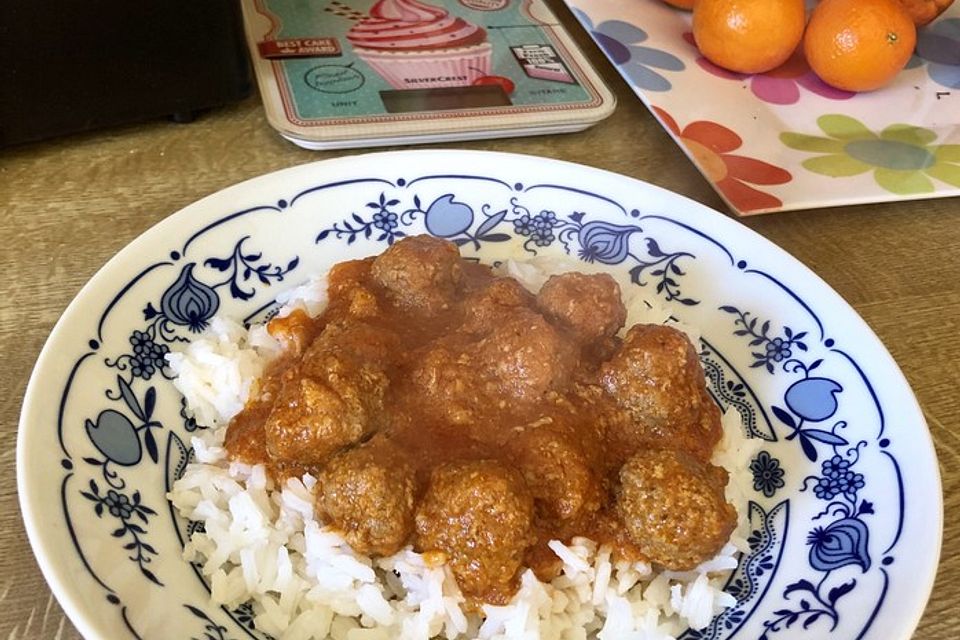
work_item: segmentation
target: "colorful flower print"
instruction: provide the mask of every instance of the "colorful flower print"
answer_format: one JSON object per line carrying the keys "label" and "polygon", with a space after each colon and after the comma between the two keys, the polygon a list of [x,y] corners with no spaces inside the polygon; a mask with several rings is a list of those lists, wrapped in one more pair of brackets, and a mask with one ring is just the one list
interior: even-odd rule
{"label": "colorful flower print", "polygon": [[[702,68],[716,77],[734,80],[749,80],[749,85],[753,94],[764,102],[781,105],[795,104],[800,100],[802,88],[829,99],[844,100],[854,97],[855,93],[834,88],[826,84],[810,69],[802,52],[802,48],[798,48],[791,58],[778,68],[762,74],[751,75],[730,71],[714,64],[702,56],[697,56],[696,62]],[[692,33],[688,32],[683,35],[687,42],[695,46]]]}
{"label": "colorful flower print", "polygon": [[672,71],[681,71],[685,69],[684,63],[677,57],[663,50],[638,45],[648,39],[648,34],[637,26],[620,20],[611,20],[605,21],[594,27],[591,19],[583,12],[574,10],[578,18],[611,60],[616,64],[632,84],[643,90],[654,91],[669,91],[672,87],[671,81],[653,69]]}
{"label": "colorful flower print", "polygon": [[741,147],[742,139],[733,131],[719,124],[709,121],[698,121],[690,123],[682,131],[671,115],[656,106],[652,108],[667,128],[677,135],[705,175],[735,208],[743,212],[776,209],[784,204],[779,198],[754,188],[749,184],[764,185],[775,185],[784,184],[792,180],[792,175],[784,169],[757,159],[730,153]]}
{"label": "colorful flower print", "polygon": [[960,18],[951,18],[938,21],[919,31],[916,52],[908,67],[914,67],[921,66],[925,62],[929,63],[928,72],[931,79],[935,82],[947,88],[954,89],[960,89]]}
{"label": "colorful flower print", "polygon": [[822,154],[802,161],[802,165],[812,172],[832,177],[850,177],[873,171],[873,177],[882,188],[899,195],[909,195],[935,192],[934,179],[960,188],[960,144],[934,145],[938,134],[925,128],[904,124],[892,124],[876,134],[855,118],[846,115],[832,114],[819,117],[816,123],[828,137],[822,137],[792,132],[783,132],[779,138],[787,146],[796,150]]}

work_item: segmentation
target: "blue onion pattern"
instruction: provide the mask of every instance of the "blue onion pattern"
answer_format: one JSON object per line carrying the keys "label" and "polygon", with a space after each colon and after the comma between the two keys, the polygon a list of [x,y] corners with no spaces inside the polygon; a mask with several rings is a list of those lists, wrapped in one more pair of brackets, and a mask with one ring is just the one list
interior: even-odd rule
{"label": "blue onion pattern", "polygon": [[[683,262],[696,256],[686,252],[662,250],[654,237],[643,238],[644,252],[631,252],[631,236],[642,233],[641,227],[595,220],[583,222],[588,214],[580,210],[564,214],[548,209],[532,211],[516,196],[510,197],[508,206],[501,207],[488,202],[475,207],[448,193],[435,198],[426,206],[417,193],[410,196],[410,206],[403,208],[404,198],[381,192],[376,200],[366,203],[367,214],[354,212],[318,232],[314,242],[319,243],[331,237],[344,240],[348,246],[361,239],[391,244],[408,234],[408,229],[421,217],[427,232],[450,241],[460,247],[471,246],[478,251],[484,243],[500,243],[523,239],[522,248],[535,256],[541,250],[559,243],[567,254],[575,252],[582,261],[618,265],[630,260],[635,264],[629,272],[631,281],[638,286],[654,285],[657,295],[687,306],[698,305],[699,301],[682,294],[679,280],[686,275]],[[512,226],[513,234],[505,233],[503,227]],[[209,260],[204,264],[216,266],[217,262]],[[633,217],[640,218],[639,211],[633,210]]]}
{"label": "blue onion pattern", "polygon": [[843,390],[837,382],[829,379],[816,377],[809,377],[794,383],[785,393],[785,400],[788,407],[799,417],[814,422],[826,420],[837,411],[838,405],[836,394]]}
{"label": "blue onion pattern", "polygon": [[835,455],[822,463],[822,476],[817,481],[813,488],[815,495],[822,500],[830,500],[839,495],[843,495],[852,502],[856,501],[857,492],[865,486],[864,476],[853,471],[851,461],[838,455]]}
{"label": "blue onion pattern", "polygon": [[121,494],[111,488],[102,499],[104,505],[112,516],[123,519],[129,519],[134,512],[134,506],[130,500],[125,494]]}
{"label": "blue onion pattern", "polygon": [[450,238],[457,236],[467,231],[473,223],[474,217],[472,208],[467,204],[455,201],[453,194],[447,194],[437,198],[427,209],[424,217],[426,229],[432,234],[439,237]]}
{"label": "blue onion pattern", "polygon": [[166,365],[165,356],[169,351],[167,344],[157,343],[149,332],[134,330],[129,339],[131,345],[133,349],[132,357],[129,364],[132,375],[148,381],[156,371],[162,371]]}
{"label": "blue onion pattern", "polygon": [[622,263],[629,256],[629,240],[631,235],[640,231],[638,227],[618,225],[601,221],[590,221],[581,227],[578,234],[578,239],[581,246],[579,257],[587,262],[599,262],[605,264],[613,265]]}
{"label": "blue onion pattern", "polygon": [[135,426],[126,416],[112,409],[108,409],[101,412],[97,417],[96,424],[86,419],[85,426],[89,438],[98,451],[105,456],[107,460],[123,466],[131,466],[137,464],[142,456],[141,442]]}
{"label": "blue onion pattern", "polygon": [[[736,327],[751,345],[757,367],[776,367],[775,380],[788,390],[775,407],[766,407],[772,438],[771,450],[781,456],[780,460],[763,450],[749,464],[756,493],[783,501],[750,501],[751,526],[771,528],[762,545],[752,538],[750,552],[744,554],[726,591],[736,596],[740,604],[720,615],[707,631],[685,633],[682,638],[714,639],[738,633],[745,619],[766,640],[781,628],[789,627],[807,637],[828,637],[842,615],[849,618],[836,633],[846,637],[862,602],[837,606],[848,592],[869,590],[866,578],[861,586],[849,578],[852,566],[879,571],[879,559],[894,560],[888,549],[880,556],[875,555],[887,547],[880,528],[868,536],[872,505],[861,498],[866,483],[862,471],[847,453],[848,442],[843,438],[862,434],[864,418],[853,413],[851,403],[839,417],[852,422],[849,431],[841,421],[834,426],[806,424],[826,420],[838,412],[838,402],[845,399],[838,384],[826,378],[811,378],[807,373],[817,368],[819,361],[804,360],[804,379],[790,386],[788,364],[804,357],[807,345],[827,359],[827,369],[846,384],[849,379],[832,367],[834,359],[823,346],[823,327],[818,341],[802,332],[792,333],[789,327],[768,330],[770,324],[729,307],[739,321]],[[334,228],[320,231],[317,242],[329,236],[341,239],[340,246],[359,240],[387,244],[409,233],[419,233],[424,228],[463,247],[490,250],[491,255],[525,252],[531,255],[548,246],[586,261],[618,266],[629,271],[635,286],[648,287],[648,291],[677,304],[685,304],[677,291],[674,295],[670,278],[687,288],[695,278],[685,277],[690,265],[703,267],[708,263],[697,264],[695,257],[678,251],[698,244],[684,244],[683,239],[663,231],[664,252],[646,232],[659,227],[649,216],[621,207],[623,216],[609,218],[622,224],[601,221],[596,218],[609,209],[610,200],[594,208],[579,196],[570,199],[571,206],[582,210],[549,210],[542,207],[564,207],[560,202],[549,202],[531,191],[531,200],[542,203],[522,212],[503,201],[524,200],[534,184],[510,181],[505,198],[460,202],[451,194],[435,197],[448,189],[432,189],[422,206],[412,192],[428,183],[418,180],[398,181],[407,190],[371,196],[371,203],[355,202],[356,207],[340,213],[348,218]],[[148,579],[158,581],[149,571],[152,549],[148,544],[146,518],[154,512],[136,508],[139,497],[133,488],[117,488],[121,483],[107,469],[107,461],[122,474],[129,473],[123,462],[137,457],[140,464],[157,463],[158,448],[153,431],[162,426],[150,416],[157,399],[144,393],[150,374],[159,377],[167,345],[207,326],[220,304],[230,301],[221,290],[247,282],[268,284],[263,278],[280,280],[281,273],[267,272],[252,264],[260,259],[260,253],[240,251],[241,238],[231,258],[209,258],[195,253],[207,243],[191,244],[194,255],[170,256],[175,264],[163,263],[167,276],[178,281],[166,290],[158,303],[155,290],[150,300],[135,300],[132,305],[146,305],[143,324],[110,336],[110,345],[130,345],[122,360],[110,355],[127,367],[115,366],[126,382],[107,396],[113,402],[122,397],[128,408],[120,407],[130,418],[116,411],[80,417],[87,428],[86,454],[95,456],[94,446],[104,460],[83,457],[89,465],[100,464],[105,481],[83,493],[90,509],[118,523],[116,546],[133,545],[129,560],[136,561]],[[790,520],[791,532],[808,533],[809,564],[804,560],[802,570],[791,564],[789,571],[782,567],[777,553],[783,546],[787,510],[794,505],[794,471],[800,477],[799,451],[787,452],[791,445],[801,445],[808,458],[817,461],[809,452],[820,449],[820,464],[811,464],[819,492],[812,481],[803,481],[808,498],[815,494],[828,503],[812,523],[795,509]],[[711,388],[722,405],[729,406],[732,398],[746,398],[743,383],[722,379]],[[759,592],[765,603],[775,600],[775,606],[767,609],[769,620],[757,619],[761,609],[747,608]],[[231,614],[247,628],[253,628],[252,610],[243,605]],[[110,436],[111,431],[123,432],[132,429],[139,437],[125,454],[121,442],[125,436]],[[174,427],[182,433],[200,428],[181,412],[182,423]],[[90,469],[77,464],[69,468],[65,462],[77,463],[72,454],[64,451],[64,466],[72,473]],[[791,472],[786,479],[781,461],[791,460]],[[193,612],[204,626],[209,621],[199,608]],[[165,403],[165,380],[155,382]],[[868,541],[873,542],[876,567],[872,566]],[[826,450],[840,447],[843,457],[832,456]],[[773,513],[779,508],[783,519],[774,524]],[[756,396],[745,400],[764,410]],[[787,321],[802,323],[802,312]],[[232,294],[233,298],[245,304],[245,295]],[[792,491],[780,490],[789,478]],[[768,515],[758,503],[774,508]],[[482,246],[494,242],[504,243],[502,247]],[[773,592],[775,586],[783,591],[780,598]],[[315,247],[315,253],[322,252],[330,247]],[[796,570],[808,575],[789,575]],[[213,297],[201,295],[204,288]],[[286,198],[279,207],[287,209]],[[184,267],[187,259],[197,261]],[[296,266],[295,258],[286,269]],[[497,189],[491,184],[487,194]],[[79,551],[81,542],[73,541]],[[413,225],[414,214],[420,219]]]}
{"label": "blue onion pattern", "polygon": [[226,275],[225,279],[209,287],[212,291],[226,285],[232,298],[240,300],[249,300],[255,295],[256,290],[252,283],[256,282],[269,286],[272,281],[281,282],[287,274],[299,265],[299,257],[295,256],[287,262],[286,267],[263,261],[263,254],[259,251],[249,251],[244,248],[244,243],[251,237],[245,236],[236,242],[232,251],[228,256],[207,258],[203,264]]}
{"label": "blue onion pattern", "polygon": [[90,480],[87,490],[80,491],[80,495],[92,502],[96,516],[101,519],[105,513],[116,519],[118,527],[111,532],[113,538],[130,540],[123,547],[129,554],[128,559],[135,563],[143,576],[155,584],[162,587],[163,583],[149,567],[158,551],[144,539],[147,534],[145,527],[152,516],[156,516],[157,512],[143,503],[141,495],[138,489],[130,495],[111,489],[102,495],[100,487],[94,480]]}
{"label": "blue onion pattern", "polygon": [[220,306],[219,297],[213,289],[194,278],[192,274],[195,263],[189,263],[184,267],[175,283],[166,290],[161,299],[161,311],[164,317],[176,324],[189,327],[190,331],[197,333],[206,328],[210,319],[214,316]]}
{"label": "blue onion pattern", "polygon": [[790,347],[790,343],[779,337],[776,337],[769,341],[765,347],[767,359],[776,362],[780,362],[793,356]]}
{"label": "blue onion pattern", "polygon": [[[874,513],[873,503],[859,498],[858,494],[866,485],[865,475],[853,470],[867,441],[851,444],[844,435],[848,426],[847,420],[836,420],[832,426],[812,426],[808,423],[821,423],[837,413],[839,406],[837,394],[844,389],[832,379],[810,375],[825,362],[822,358],[806,359],[808,333],[784,326],[781,335],[777,335],[770,322],[734,306],[723,305],[718,310],[734,315],[733,334],[747,339],[753,361],[750,367],[765,369],[771,376],[780,373],[803,376],[788,387],[783,396],[784,406],[770,405],[771,412],[788,430],[784,440],[797,442],[808,461],[816,463],[824,448],[832,452],[821,464],[820,474],[805,477],[801,491],[811,489],[816,498],[829,503],[813,520],[828,516],[836,520],[824,526],[814,528],[808,532],[809,567],[822,574],[814,580],[802,578],[787,585],[782,592],[785,601],[797,596],[792,603],[773,611],[772,616],[763,622],[764,631],[757,640],[770,640],[771,635],[790,628],[811,629],[820,620],[820,628],[830,632],[837,628],[841,615],[838,602],[857,587],[856,578],[836,585],[828,580],[833,571],[851,565],[859,566],[865,573],[870,566],[868,525],[860,518]],[[763,451],[749,465],[754,477],[754,489],[769,497],[784,480],[776,473],[777,461]],[[825,341],[828,348],[833,341]]]}
{"label": "blue onion pattern", "polygon": [[537,247],[546,247],[552,244],[556,238],[554,228],[561,225],[554,211],[543,211],[534,215],[525,213],[513,221],[515,233],[529,238]]}
{"label": "blue onion pattern", "polygon": [[850,565],[859,565],[865,573],[869,569],[871,562],[868,550],[869,531],[861,519],[849,517],[838,520],[823,528],[817,527],[809,533],[807,543],[811,546],[809,560],[813,569],[826,572]]}
{"label": "blue onion pattern", "polygon": [[372,219],[373,226],[381,231],[389,233],[396,229],[399,225],[399,218],[397,214],[389,211],[380,211],[373,214]]}
{"label": "blue onion pattern", "polygon": [[753,489],[762,493],[765,497],[769,498],[773,497],[777,490],[784,487],[785,483],[783,479],[785,473],[784,469],[780,467],[780,463],[778,459],[773,457],[766,451],[760,451],[757,455],[751,462],[749,467],[753,475]]}
{"label": "blue onion pattern", "polygon": [[[751,354],[755,360],[751,366],[755,368],[764,367],[769,373],[773,374],[775,369],[774,364],[783,363],[784,368],[789,363],[797,362],[789,359],[795,354],[794,349],[800,352],[805,352],[809,349],[803,339],[808,335],[805,331],[796,333],[786,325],[783,330],[783,337],[771,335],[771,324],[769,320],[760,323],[758,318],[747,311],[742,311],[736,307],[725,304],[718,309],[737,316],[734,322],[735,330],[734,335],[750,338],[749,345],[756,349]],[[816,367],[812,366],[810,370]]]}

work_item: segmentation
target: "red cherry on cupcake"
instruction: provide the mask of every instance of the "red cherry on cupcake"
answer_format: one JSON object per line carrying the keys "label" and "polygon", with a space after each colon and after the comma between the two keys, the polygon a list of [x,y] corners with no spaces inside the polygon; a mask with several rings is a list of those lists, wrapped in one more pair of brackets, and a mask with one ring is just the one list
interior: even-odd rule
{"label": "red cherry on cupcake", "polygon": [[473,86],[495,85],[499,85],[508,96],[513,93],[515,89],[515,84],[510,78],[496,75],[487,75],[476,78],[472,83]]}

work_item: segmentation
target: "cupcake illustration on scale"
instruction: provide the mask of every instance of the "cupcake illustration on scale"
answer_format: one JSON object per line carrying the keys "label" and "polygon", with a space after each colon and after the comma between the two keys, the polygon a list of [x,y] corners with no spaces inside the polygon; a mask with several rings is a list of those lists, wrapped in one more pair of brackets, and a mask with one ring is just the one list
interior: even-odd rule
{"label": "cupcake illustration on scale", "polygon": [[490,74],[492,49],[484,29],[450,13],[444,9],[415,0],[379,0],[370,10],[368,15],[353,26],[346,36],[357,56],[367,64],[395,89],[414,89],[468,86],[476,79]]}

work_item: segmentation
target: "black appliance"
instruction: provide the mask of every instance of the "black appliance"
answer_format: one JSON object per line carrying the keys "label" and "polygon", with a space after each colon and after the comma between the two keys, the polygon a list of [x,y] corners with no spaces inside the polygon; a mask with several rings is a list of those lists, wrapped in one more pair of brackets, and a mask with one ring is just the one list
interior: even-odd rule
{"label": "black appliance", "polygon": [[1,0],[0,5],[0,146],[8,145],[119,124],[164,117],[187,122],[200,111],[241,99],[251,91],[251,78],[239,3],[235,0]]}

